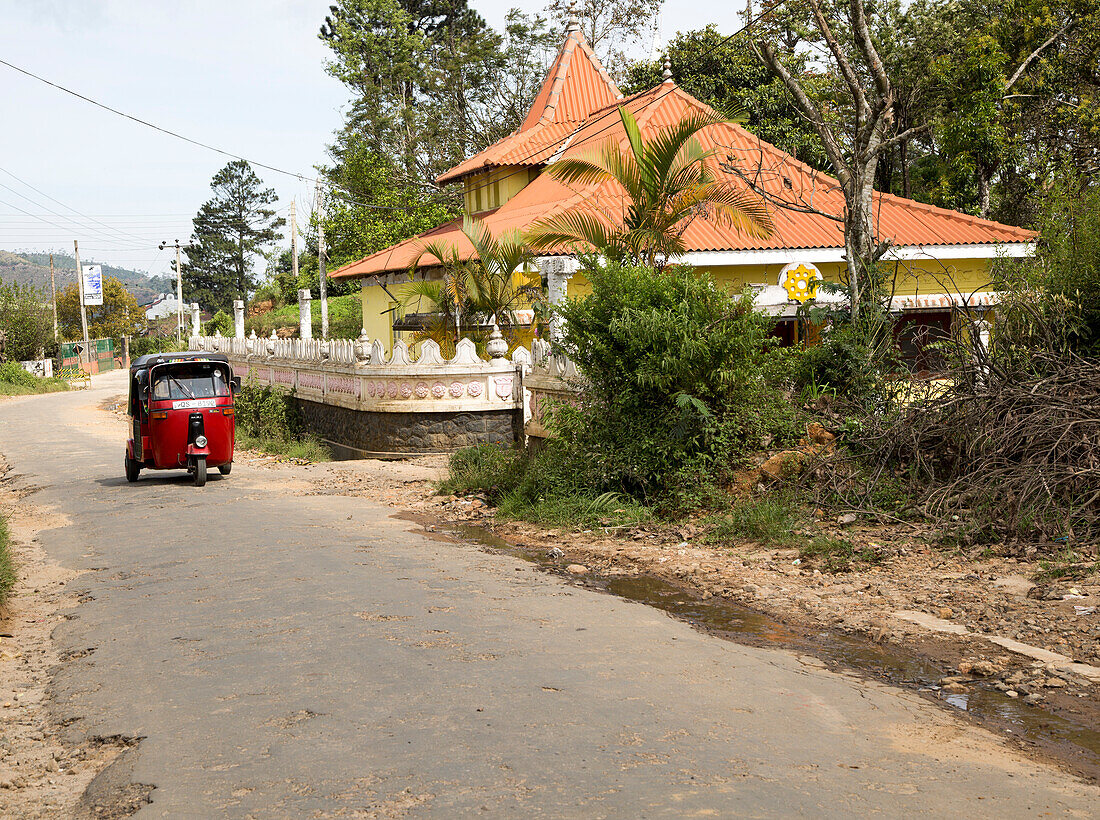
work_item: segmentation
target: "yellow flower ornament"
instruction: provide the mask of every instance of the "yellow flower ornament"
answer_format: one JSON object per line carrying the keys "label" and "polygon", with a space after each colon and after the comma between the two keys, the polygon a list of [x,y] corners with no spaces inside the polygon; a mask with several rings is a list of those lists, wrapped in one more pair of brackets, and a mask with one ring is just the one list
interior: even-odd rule
{"label": "yellow flower ornament", "polygon": [[781,272],[779,279],[779,285],[785,289],[790,300],[803,303],[815,296],[818,284],[823,277],[815,266],[807,263],[788,264]]}

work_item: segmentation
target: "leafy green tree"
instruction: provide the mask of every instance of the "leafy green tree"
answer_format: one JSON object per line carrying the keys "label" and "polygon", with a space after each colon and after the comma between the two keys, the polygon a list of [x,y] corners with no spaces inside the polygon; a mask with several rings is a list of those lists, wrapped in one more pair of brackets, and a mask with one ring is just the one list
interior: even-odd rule
{"label": "leafy green tree", "polygon": [[[763,65],[741,37],[727,42],[713,24],[700,30],[678,34],[665,48],[675,82],[685,91],[719,111],[746,113],[745,127],[755,135],[820,170],[828,169],[828,162],[818,135],[797,109],[782,82]],[[628,94],[651,88],[662,81],[662,60],[641,61],[632,65],[623,89]],[[788,70],[811,88],[811,94],[818,94],[813,87],[818,80],[806,69],[807,55],[798,53],[782,57]],[[753,158],[737,157],[740,163],[749,164]]]}
{"label": "leafy green tree", "polygon": [[[103,304],[99,306],[86,306],[89,338],[113,338],[118,344],[115,349],[120,349],[121,337],[140,334],[146,326],[145,313],[132,295],[119,280],[113,277],[103,277]],[[72,283],[58,293],[57,300],[60,332],[63,338],[69,340],[79,340],[83,338],[78,284]]]}
{"label": "leafy green tree", "polygon": [[0,281],[0,330],[3,336],[3,356],[9,359],[20,361],[35,359],[53,342],[53,329],[51,312],[47,295],[32,285]]}
{"label": "leafy green tree", "polygon": [[[364,257],[402,240],[430,229],[456,216],[460,212],[455,204],[417,186],[404,183],[390,158],[377,152],[366,137],[345,131],[331,150],[335,163],[323,171],[333,187],[325,194],[324,223],[327,256],[330,270]],[[316,280],[316,231],[309,231],[306,247],[312,254],[313,280]]]}
{"label": "leafy green tree", "polygon": [[183,289],[185,302],[197,302],[206,309],[231,311],[234,299],[246,300],[257,284],[252,269],[255,257],[262,255],[264,246],[272,245],[282,237],[278,230],[286,223],[269,206],[278,201],[274,189],[263,189],[261,180],[245,160],[233,160],[216,173],[210,185],[215,195],[201,207],[193,221],[193,234],[186,248],[187,261],[183,265]]}
{"label": "leafy green tree", "polygon": [[390,159],[401,172],[405,184],[429,184],[436,176],[485,143],[472,126],[471,108],[475,105],[477,92],[493,80],[492,62],[498,53],[500,38],[464,0],[344,0],[331,7],[319,34],[334,54],[326,70],[347,85],[354,95],[346,129],[362,131],[374,153]]}
{"label": "leafy green tree", "polygon": [[621,151],[615,141],[609,141],[598,156],[563,158],[549,167],[548,173],[566,183],[595,184],[614,182],[624,190],[628,203],[621,223],[595,211],[572,210],[535,222],[527,236],[534,247],[548,249],[569,245],[598,250],[616,259],[634,259],[655,270],[663,266],[669,258],[685,252],[683,233],[692,220],[706,213],[719,224],[729,225],[754,237],[766,237],[773,229],[772,219],[763,201],[757,195],[718,177],[709,162],[713,153],[704,150],[694,136],[704,128],[722,121],[720,116],[701,113],[692,115],[644,141],[634,116],[624,107],[618,109],[629,143],[629,151]]}

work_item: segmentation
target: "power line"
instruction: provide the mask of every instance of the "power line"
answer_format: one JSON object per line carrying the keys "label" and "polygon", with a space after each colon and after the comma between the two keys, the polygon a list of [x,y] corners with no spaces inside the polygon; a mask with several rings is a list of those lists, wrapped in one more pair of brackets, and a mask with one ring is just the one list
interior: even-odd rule
{"label": "power line", "polygon": [[[339,187],[328,181],[293,172],[268,164],[260,162],[189,137],[172,130],[127,113],[59,84],[53,82],[35,73],[0,58],[0,64],[49,86],[116,115],[177,139],[233,159],[240,160],[261,168],[298,179],[320,184],[333,190]],[[350,203],[373,209],[392,211],[408,210],[408,207],[392,206],[384,206],[358,202],[348,199]]]}

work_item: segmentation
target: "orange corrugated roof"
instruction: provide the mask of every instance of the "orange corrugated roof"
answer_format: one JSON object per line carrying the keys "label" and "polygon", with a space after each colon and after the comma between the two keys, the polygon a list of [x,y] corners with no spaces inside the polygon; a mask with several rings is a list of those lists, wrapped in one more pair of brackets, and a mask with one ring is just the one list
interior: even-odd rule
{"label": "orange corrugated roof", "polygon": [[[833,248],[843,247],[844,195],[835,179],[803,163],[733,123],[718,123],[701,130],[697,136],[704,149],[715,150],[711,163],[734,165],[769,196],[803,210],[770,205],[775,229],[767,238],[755,238],[699,217],[690,223],[683,236],[689,252]],[[873,195],[878,237],[899,246],[936,246],[1034,241],[1034,232],[886,194]],[[561,150],[564,156],[590,155],[611,139],[626,151],[627,139],[617,110],[620,104],[634,113],[645,138],[679,121],[694,110],[708,110],[707,106],[668,81],[656,88],[594,111],[583,125],[543,149],[548,157]],[[547,174],[541,174],[497,210],[479,216],[495,235],[511,229],[526,230],[537,220],[578,207],[618,220],[628,206],[623,191],[615,183],[567,186]],[[474,252],[462,233],[459,219],[335,271],[335,278],[359,277],[406,270],[426,240],[452,242],[466,259]],[[731,184],[745,184],[734,174],[730,173]]]}
{"label": "orange corrugated roof", "polygon": [[544,164],[563,141],[584,122],[590,113],[603,108],[621,98],[621,93],[577,26],[569,30],[560,52],[549,70],[540,90],[520,127],[516,131],[436,178],[437,184],[446,184],[471,173],[491,167]]}

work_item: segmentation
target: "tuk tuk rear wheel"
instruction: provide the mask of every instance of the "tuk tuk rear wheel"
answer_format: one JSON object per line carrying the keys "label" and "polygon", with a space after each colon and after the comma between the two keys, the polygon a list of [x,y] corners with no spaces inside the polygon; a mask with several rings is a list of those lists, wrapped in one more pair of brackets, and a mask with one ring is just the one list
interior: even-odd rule
{"label": "tuk tuk rear wheel", "polygon": [[225,476],[231,473],[232,466],[232,462],[227,462],[229,463],[222,464],[217,467],[221,475]]}
{"label": "tuk tuk rear wheel", "polygon": [[127,453],[124,462],[125,474],[127,481],[132,483],[137,481],[141,467]]}
{"label": "tuk tuk rear wheel", "polygon": [[205,456],[200,456],[195,458],[194,481],[195,486],[200,487],[204,486],[206,482],[207,468]]}

